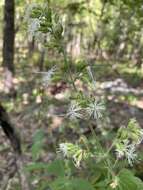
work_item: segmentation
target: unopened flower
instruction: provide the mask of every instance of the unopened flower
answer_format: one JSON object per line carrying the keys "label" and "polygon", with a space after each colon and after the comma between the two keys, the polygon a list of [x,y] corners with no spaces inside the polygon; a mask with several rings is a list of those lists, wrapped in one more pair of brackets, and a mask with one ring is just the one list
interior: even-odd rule
{"label": "unopened flower", "polygon": [[102,117],[102,114],[105,109],[105,107],[102,102],[99,102],[95,101],[94,103],[90,103],[88,107],[86,109],[90,117],[93,117],[94,119],[98,119]]}
{"label": "unopened flower", "polygon": [[125,126],[119,128],[117,135],[118,140],[121,142],[125,141],[124,142],[126,141],[124,140],[129,140],[131,144],[139,145],[142,142],[143,138],[143,130],[139,125],[135,119],[131,119],[128,124],[126,128]]}
{"label": "unopened flower", "polygon": [[80,107],[78,103],[74,102],[72,102],[68,109],[67,114],[66,112],[66,116],[70,118],[71,119],[83,118],[82,117],[81,111],[83,109]]}
{"label": "unopened flower", "polygon": [[119,184],[119,180],[118,177],[115,177],[113,181],[110,185],[110,186],[112,189],[116,189]]}
{"label": "unopened flower", "polygon": [[141,129],[141,128],[136,120],[134,118],[130,120],[127,127],[129,137],[133,142],[135,144],[140,144],[142,142],[143,138],[143,129]]}
{"label": "unopened flower", "polygon": [[76,167],[79,168],[80,166],[80,162],[81,164],[82,159],[84,159],[84,154],[83,156],[84,152],[82,149],[80,149],[76,152],[75,153],[73,156],[73,160]]}

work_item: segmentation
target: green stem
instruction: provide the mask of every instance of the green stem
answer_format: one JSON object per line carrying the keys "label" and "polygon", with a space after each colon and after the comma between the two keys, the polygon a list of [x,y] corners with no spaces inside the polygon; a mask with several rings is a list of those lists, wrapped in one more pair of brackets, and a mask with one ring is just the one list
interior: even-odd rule
{"label": "green stem", "polygon": [[[101,143],[100,143],[98,138],[91,124],[89,124],[89,127],[91,131],[93,136],[95,137],[98,150],[104,155],[106,154],[101,145]],[[108,157],[107,155],[106,159],[103,160],[105,165],[108,167],[106,167],[113,178],[114,174],[113,170],[111,166],[111,162]]]}
{"label": "green stem", "polygon": [[68,62],[66,53],[64,49],[65,48],[60,48],[62,49],[62,53],[64,58],[64,62],[66,65],[68,70],[69,76],[71,80],[72,85],[75,91],[77,92],[78,91],[76,87],[73,79],[72,76],[71,70]]}
{"label": "green stem", "polygon": [[113,166],[114,169],[117,164],[119,160],[118,157],[115,161],[114,165]]}

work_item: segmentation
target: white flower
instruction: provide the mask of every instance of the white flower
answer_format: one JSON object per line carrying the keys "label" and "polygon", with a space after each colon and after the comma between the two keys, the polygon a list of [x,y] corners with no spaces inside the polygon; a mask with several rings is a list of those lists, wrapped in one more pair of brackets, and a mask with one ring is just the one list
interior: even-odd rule
{"label": "white flower", "polygon": [[78,103],[72,102],[67,112],[66,116],[70,118],[71,119],[82,118],[82,114],[80,113],[82,109],[79,105]]}
{"label": "white flower", "polygon": [[137,156],[136,149],[136,145],[134,144],[129,144],[129,141],[128,140],[124,140],[122,143],[118,144],[116,149],[117,157],[120,158],[125,157],[127,160],[129,164],[130,165],[132,166],[134,161],[136,160]]}
{"label": "white flower", "polygon": [[35,35],[38,30],[40,26],[40,20],[37,18],[33,18],[35,19],[30,19],[28,25],[28,32],[30,36],[35,36]]}
{"label": "white flower", "polygon": [[118,158],[123,158],[121,157],[125,156],[125,151],[126,153],[129,142],[128,140],[124,140],[123,142],[117,144],[116,147],[116,153]]}
{"label": "white flower", "polygon": [[117,158],[122,158],[124,156],[124,152],[126,152],[122,149],[116,149]]}
{"label": "white flower", "polygon": [[55,65],[54,67],[53,67],[47,72],[43,73],[43,83],[44,85],[48,85],[51,80],[51,79],[55,72],[57,68],[56,67]]}
{"label": "white flower", "polygon": [[136,150],[136,146],[133,144],[129,144],[131,145],[128,145],[125,153],[125,157],[127,158],[129,165],[131,165],[132,166],[137,157],[137,153],[135,152]]}
{"label": "white flower", "polygon": [[56,65],[55,67],[54,65],[49,71],[45,72],[36,72],[42,74],[42,82],[44,86],[48,86],[51,81],[52,77],[57,69]]}
{"label": "white flower", "polygon": [[59,146],[59,152],[63,153],[63,156],[66,157],[68,153],[68,148],[66,143],[61,143]]}
{"label": "white flower", "polygon": [[102,102],[99,102],[95,101],[94,103],[90,103],[88,107],[86,109],[90,117],[93,117],[94,119],[98,119],[102,117],[102,113],[105,109],[105,107]]}

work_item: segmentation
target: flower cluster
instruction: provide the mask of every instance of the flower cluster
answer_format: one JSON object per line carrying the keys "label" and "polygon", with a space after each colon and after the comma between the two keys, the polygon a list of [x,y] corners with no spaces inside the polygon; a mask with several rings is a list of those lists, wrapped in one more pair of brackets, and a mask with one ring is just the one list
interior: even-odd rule
{"label": "flower cluster", "polygon": [[82,149],[79,145],[75,145],[71,143],[62,143],[59,145],[59,149],[58,152],[62,153],[62,154],[65,158],[72,159],[76,167],[79,168],[81,164],[82,159],[83,160],[87,160],[86,159],[92,156],[92,154],[88,151],[84,149]]}
{"label": "flower cluster", "polygon": [[59,47],[61,43],[60,41],[62,37],[63,29],[63,27],[58,15],[54,14],[48,4],[45,4],[41,6],[38,4],[32,4],[32,6],[28,6],[28,7],[26,10],[25,16],[25,20],[28,24],[28,32],[31,37],[35,37],[36,40],[45,44],[45,46]]}
{"label": "flower cluster", "polygon": [[137,159],[136,146],[135,144],[130,144],[128,140],[125,140],[121,142],[116,144],[116,149],[117,157],[120,158],[125,157],[127,160],[130,166],[131,164],[131,167],[136,160]]}
{"label": "flower cluster", "polygon": [[141,129],[135,119],[131,119],[126,128],[124,127],[120,128],[118,131],[116,142],[115,147],[116,145],[116,149],[117,157],[120,158],[125,157],[130,165],[132,166],[135,161],[136,161],[137,157],[137,155],[136,150],[138,145],[142,142],[143,138],[143,129]]}
{"label": "flower cluster", "polygon": [[74,101],[70,104],[70,105],[67,111],[67,112],[66,116],[70,118],[71,119],[85,118],[85,115],[88,115],[89,118],[97,119],[101,118],[104,111],[105,111],[105,107],[103,103],[101,102],[96,101],[89,103],[86,107],[82,108],[79,104]]}

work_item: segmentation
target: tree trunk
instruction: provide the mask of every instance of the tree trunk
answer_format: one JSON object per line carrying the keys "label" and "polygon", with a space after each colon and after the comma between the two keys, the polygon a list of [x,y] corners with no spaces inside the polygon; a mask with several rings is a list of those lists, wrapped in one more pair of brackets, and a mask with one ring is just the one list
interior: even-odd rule
{"label": "tree trunk", "polygon": [[42,71],[43,71],[44,67],[45,55],[45,48],[42,48],[39,62],[39,70]]}
{"label": "tree trunk", "polygon": [[15,1],[13,0],[5,0],[4,13],[4,25],[3,48],[3,66],[13,73],[14,75],[14,46],[15,30],[14,24],[15,10]]}
{"label": "tree trunk", "polygon": [[[12,163],[16,165],[16,169],[19,175],[20,182],[21,186],[21,190],[31,190],[31,187],[29,183],[29,176],[27,176],[27,173],[23,170],[24,168],[24,162],[21,147],[21,142],[20,138],[15,129],[14,125],[12,123],[8,114],[2,105],[0,103],[0,126],[3,130],[5,134],[9,140],[14,151],[15,155],[15,163]],[[3,180],[2,188],[1,186],[0,188],[2,190],[3,190],[7,188],[8,182],[10,178],[14,176],[14,174],[15,170],[11,172],[9,172],[8,176],[6,176],[5,180]]]}

